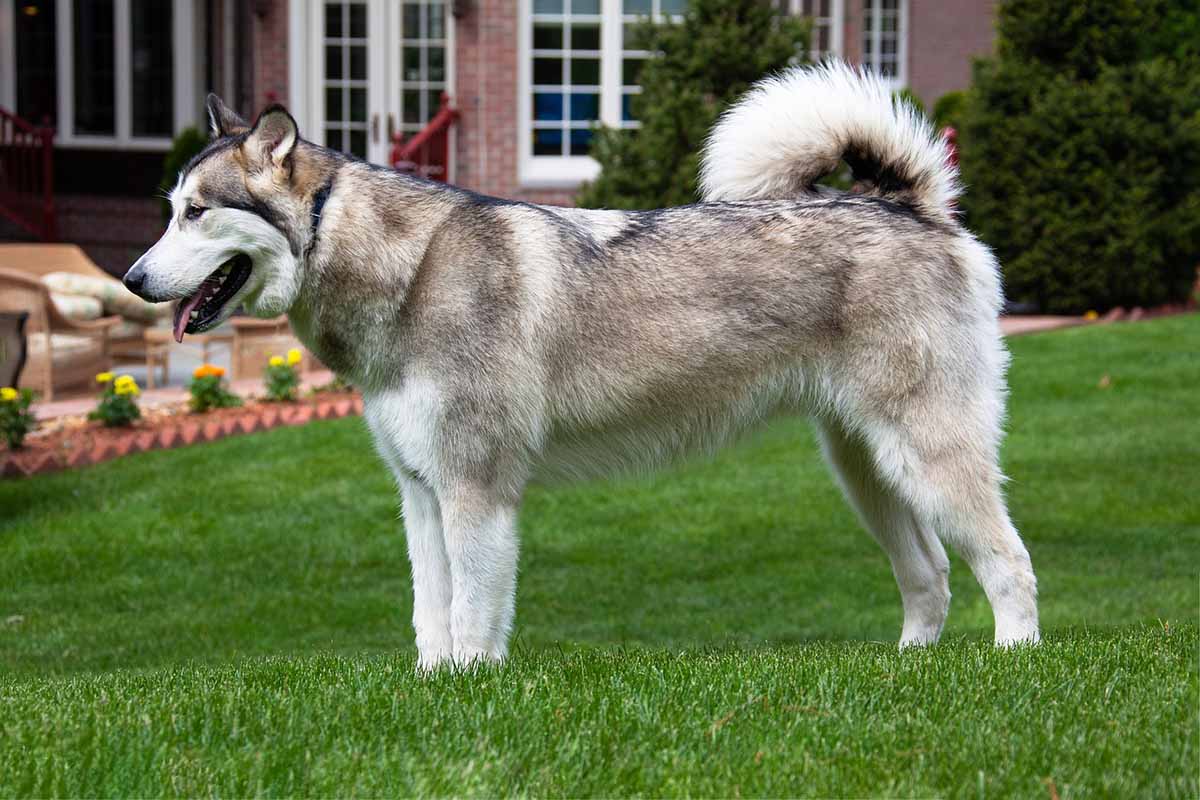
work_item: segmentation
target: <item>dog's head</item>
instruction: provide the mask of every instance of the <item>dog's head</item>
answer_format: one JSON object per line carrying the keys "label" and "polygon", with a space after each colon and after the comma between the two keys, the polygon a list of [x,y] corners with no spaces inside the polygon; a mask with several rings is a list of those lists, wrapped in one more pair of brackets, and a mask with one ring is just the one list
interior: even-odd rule
{"label": "dog's head", "polygon": [[267,108],[251,127],[213,95],[208,96],[208,110],[214,140],[182,170],[170,197],[172,215],[164,235],[126,272],[125,285],[144,299],[155,302],[179,300],[175,318],[175,339],[213,328],[229,317],[239,305],[256,316],[271,317],[287,312],[297,297],[303,278],[305,250],[313,234],[313,212],[317,196],[328,187],[316,148],[301,143],[295,121],[283,107]]}

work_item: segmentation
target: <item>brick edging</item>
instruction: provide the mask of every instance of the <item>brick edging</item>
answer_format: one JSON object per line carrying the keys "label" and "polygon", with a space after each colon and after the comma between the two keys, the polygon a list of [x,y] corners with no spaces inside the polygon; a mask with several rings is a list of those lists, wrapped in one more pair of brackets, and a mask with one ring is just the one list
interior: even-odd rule
{"label": "brick edging", "polygon": [[189,416],[155,431],[129,431],[115,440],[81,446],[65,454],[58,451],[27,452],[6,450],[0,454],[0,478],[26,477],[96,464],[135,453],[174,448],[214,441],[230,436],[242,435],[284,426],[300,426],[315,420],[333,419],[362,414],[363,402],[361,396],[299,405],[275,405],[263,404],[246,409],[239,416],[228,416],[221,420],[205,421],[202,415]]}

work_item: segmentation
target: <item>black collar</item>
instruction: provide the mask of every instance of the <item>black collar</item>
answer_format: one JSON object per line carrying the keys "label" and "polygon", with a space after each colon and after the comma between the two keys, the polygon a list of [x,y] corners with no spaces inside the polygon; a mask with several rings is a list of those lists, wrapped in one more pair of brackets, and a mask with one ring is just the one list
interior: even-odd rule
{"label": "black collar", "polygon": [[315,246],[318,236],[318,231],[324,206],[332,190],[333,182],[331,177],[315,194],[311,213],[312,219],[311,233],[309,243],[306,249],[306,254]]}

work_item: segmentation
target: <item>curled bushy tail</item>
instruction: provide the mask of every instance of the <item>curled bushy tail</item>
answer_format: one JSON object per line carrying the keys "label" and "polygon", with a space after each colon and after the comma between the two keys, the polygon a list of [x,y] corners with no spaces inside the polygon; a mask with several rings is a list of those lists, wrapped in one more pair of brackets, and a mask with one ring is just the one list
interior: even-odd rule
{"label": "curled bushy tail", "polygon": [[948,148],[923,115],[907,103],[893,98],[889,89],[876,77],[835,61],[814,67],[796,68],[760,82],[722,116],[705,145],[700,180],[704,200],[788,199],[810,191],[817,180],[836,171],[843,160],[850,166],[856,181],[868,184],[868,192],[914,208],[932,221],[954,222],[953,202],[958,193],[957,171],[950,162]]}

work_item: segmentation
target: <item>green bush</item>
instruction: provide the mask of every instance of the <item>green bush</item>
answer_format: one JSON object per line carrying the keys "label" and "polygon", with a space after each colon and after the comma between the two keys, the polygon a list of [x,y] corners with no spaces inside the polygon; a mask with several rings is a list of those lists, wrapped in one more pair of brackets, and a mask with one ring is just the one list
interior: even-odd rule
{"label": "green bush", "polygon": [[700,148],[721,111],[761,77],[802,59],[807,47],[809,26],[804,20],[780,15],[760,0],[691,0],[681,23],[638,26],[638,48],[658,54],[646,60],[639,77],[642,93],[633,97],[633,114],[642,122],[639,130],[598,129],[590,153],[601,163],[602,172],[576,199],[581,206],[631,209],[654,208],[696,202]]}
{"label": "green bush", "polygon": [[224,386],[224,369],[207,363],[197,368],[189,385],[190,399],[189,403],[193,412],[202,413],[214,408],[224,408],[240,406],[243,401]]}
{"label": "green bush", "polygon": [[164,159],[163,175],[159,186],[164,218],[169,220],[171,213],[170,203],[166,198],[175,186],[179,173],[195,155],[199,154],[209,142],[208,137],[196,127],[189,127],[182,130],[174,139],[171,147]]}
{"label": "green bush", "polygon": [[298,367],[302,359],[302,354],[300,350],[294,348],[289,350],[286,357],[277,355],[271,356],[264,371],[264,382],[266,390],[266,399],[275,402],[293,402],[297,400],[300,383],[300,376]]}
{"label": "green bush", "polygon": [[30,408],[34,400],[34,393],[26,388],[2,387],[0,391],[0,434],[6,442],[9,449],[14,450],[21,448],[26,435],[36,427],[36,417]]}
{"label": "green bush", "polygon": [[88,415],[89,419],[98,420],[106,427],[128,427],[141,417],[136,398],[141,393],[133,377],[125,374],[115,378],[111,372],[104,372],[96,376],[96,381],[103,387],[97,408]]}
{"label": "green bush", "polygon": [[940,129],[950,127],[957,129],[961,126],[961,122],[966,105],[967,92],[960,90],[945,93],[935,102],[932,113],[932,118],[936,127]]}
{"label": "green bush", "polygon": [[1200,12],[1160,0],[1010,0],[1000,7],[996,57],[977,62],[959,133],[961,168],[967,190],[962,204],[969,223],[997,253],[1003,266],[1008,297],[1054,312],[1074,313],[1120,305],[1148,305],[1185,300],[1200,253],[1200,54]]}

